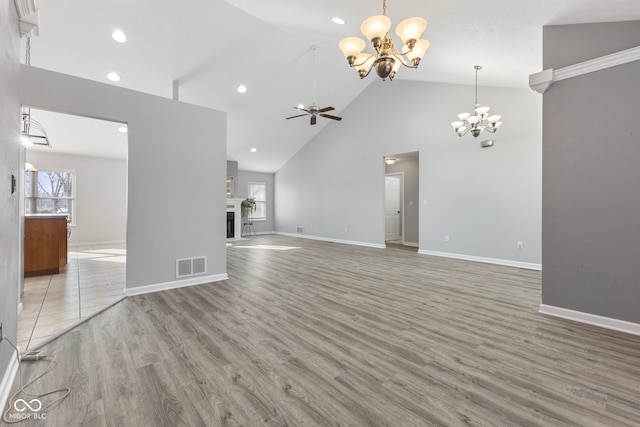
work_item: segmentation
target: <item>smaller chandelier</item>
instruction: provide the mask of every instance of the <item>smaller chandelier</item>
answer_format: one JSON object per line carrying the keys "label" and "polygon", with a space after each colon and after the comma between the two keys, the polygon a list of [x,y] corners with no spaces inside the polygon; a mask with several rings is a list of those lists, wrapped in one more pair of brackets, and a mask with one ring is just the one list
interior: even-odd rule
{"label": "smaller chandelier", "polygon": [[372,16],[364,21],[361,26],[361,31],[370,42],[375,50],[375,54],[361,53],[366,45],[365,41],[358,37],[347,37],[340,41],[339,47],[351,67],[355,67],[361,79],[367,76],[374,67],[381,80],[393,79],[401,65],[410,68],[417,68],[426,51],[430,45],[430,41],[420,38],[428,23],[423,18],[417,17],[408,18],[400,23],[396,28],[396,34],[402,41],[404,45],[401,50],[397,50],[388,35],[391,28],[391,21],[386,15],[386,0],[383,0],[383,15]]}
{"label": "smaller chandelier", "polygon": [[489,115],[490,106],[482,106],[478,103],[477,88],[477,75],[482,66],[477,65],[474,66],[475,72],[475,100],[473,114],[465,112],[457,115],[458,121],[451,122],[451,125],[459,137],[463,136],[470,131],[473,136],[478,137],[484,129],[491,133],[495,133],[502,124],[501,120],[501,115]]}

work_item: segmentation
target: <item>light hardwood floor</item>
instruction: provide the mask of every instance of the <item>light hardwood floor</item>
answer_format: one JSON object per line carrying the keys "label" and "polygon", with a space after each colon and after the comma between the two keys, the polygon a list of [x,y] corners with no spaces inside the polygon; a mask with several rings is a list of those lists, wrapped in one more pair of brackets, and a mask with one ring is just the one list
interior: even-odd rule
{"label": "light hardwood floor", "polygon": [[[59,362],[55,370],[33,386],[36,392],[69,385],[72,394],[60,405],[47,411],[47,420],[27,421],[23,425],[158,426],[319,426],[640,426],[640,337],[540,315],[540,272],[422,255],[403,248],[375,249],[271,235],[235,242],[228,250],[228,281],[127,298],[42,348]],[[25,377],[31,377],[46,367],[46,361],[26,365]]]}

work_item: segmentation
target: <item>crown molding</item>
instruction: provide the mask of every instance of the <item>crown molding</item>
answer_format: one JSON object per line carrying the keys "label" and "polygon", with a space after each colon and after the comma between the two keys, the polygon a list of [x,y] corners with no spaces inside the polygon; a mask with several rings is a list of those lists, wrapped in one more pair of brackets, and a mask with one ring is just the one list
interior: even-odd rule
{"label": "crown molding", "polygon": [[35,36],[39,35],[39,12],[35,0],[14,0],[15,5],[18,13],[21,37]]}
{"label": "crown molding", "polygon": [[632,48],[586,61],[576,64],[558,69],[559,70],[549,69],[533,74],[529,75],[529,85],[531,89],[539,93],[543,93],[555,82],[620,65],[635,61],[640,59],[640,46]]}

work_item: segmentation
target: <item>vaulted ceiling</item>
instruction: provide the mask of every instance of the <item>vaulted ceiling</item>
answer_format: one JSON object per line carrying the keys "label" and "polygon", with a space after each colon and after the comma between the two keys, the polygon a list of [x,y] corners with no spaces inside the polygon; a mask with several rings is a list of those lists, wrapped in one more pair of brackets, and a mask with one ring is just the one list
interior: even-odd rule
{"label": "vaulted ceiling", "polygon": [[[179,100],[225,111],[228,115],[228,158],[239,162],[239,169],[269,172],[276,171],[325,126],[340,126],[341,122],[319,119],[317,125],[311,127],[307,118],[284,120],[295,113],[295,105],[312,103],[314,83],[311,45],[316,45],[316,105],[333,106],[337,115],[376,78],[373,74],[362,80],[348,66],[337,45],[343,37],[360,36],[360,23],[368,17],[382,13],[382,0],[179,0],[64,0],[39,0],[40,34],[31,41],[31,65],[165,97],[173,97],[174,80],[179,87]],[[640,20],[640,1],[636,0],[484,0],[387,0],[387,14],[395,24],[410,16],[422,16],[429,22],[423,37],[430,40],[431,46],[418,69],[400,69],[397,79],[473,84],[474,64],[483,65],[480,85],[527,88],[528,75],[542,70],[542,29],[543,25],[632,20]],[[48,124],[44,115],[40,120],[55,133],[50,136],[59,150],[69,151],[88,142],[75,126]],[[124,155],[123,143],[115,142],[111,148],[107,139],[100,143],[104,155],[115,157]],[[114,29],[122,29],[129,39],[125,44],[116,43],[110,36]],[[117,84],[106,80],[106,73],[117,71],[123,78]],[[336,25],[330,19],[337,16],[345,20],[345,25]],[[244,95],[235,90],[242,83],[248,88]]]}

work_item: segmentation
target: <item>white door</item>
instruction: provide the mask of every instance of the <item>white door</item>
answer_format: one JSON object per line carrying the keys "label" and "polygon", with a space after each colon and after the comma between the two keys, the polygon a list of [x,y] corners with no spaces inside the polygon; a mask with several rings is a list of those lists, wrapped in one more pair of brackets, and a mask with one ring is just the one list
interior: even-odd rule
{"label": "white door", "polygon": [[401,239],[401,175],[385,175],[385,241]]}

